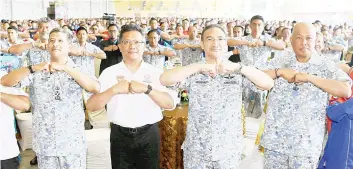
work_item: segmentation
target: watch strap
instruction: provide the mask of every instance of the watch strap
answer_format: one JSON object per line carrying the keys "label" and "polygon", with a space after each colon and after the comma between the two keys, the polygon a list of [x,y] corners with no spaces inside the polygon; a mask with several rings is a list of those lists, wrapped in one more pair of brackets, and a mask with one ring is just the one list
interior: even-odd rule
{"label": "watch strap", "polygon": [[147,85],[147,89],[148,88],[146,92],[143,92],[148,95],[152,90],[152,86],[151,85]]}
{"label": "watch strap", "polygon": [[32,65],[30,65],[26,68],[28,68],[31,74],[35,73],[34,72],[33,67],[32,69]]}

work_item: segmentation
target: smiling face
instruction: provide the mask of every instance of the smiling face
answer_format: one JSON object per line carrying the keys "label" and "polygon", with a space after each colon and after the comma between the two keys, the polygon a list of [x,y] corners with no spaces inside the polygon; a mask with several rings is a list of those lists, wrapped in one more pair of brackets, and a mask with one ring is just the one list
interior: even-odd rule
{"label": "smiling face", "polygon": [[131,31],[123,33],[122,37],[118,45],[124,59],[125,60],[142,60],[143,53],[145,48],[145,39],[140,32],[136,31]]}
{"label": "smiling face", "polygon": [[202,39],[201,47],[204,49],[206,57],[210,58],[211,59],[217,59],[223,56],[224,54],[227,50],[227,40],[225,32],[220,29],[222,28],[214,27],[212,28],[210,28],[204,32]]}
{"label": "smiling face", "polygon": [[68,35],[62,32],[53,32],[49,35],[48,50],[51,56],[57,60],[58,60],[61,58],[66,56],[67,58],[69,51],[69,46]]}
{"label": "smiling face", "polygon": [[298,23],[294,28],[292,37],[291,38],[291,43],[294,51],[297,56],[302,57],[307,57],[311,55],[311,52],[315,50],[316,33],[316,29],[312,24],[304,23]]}
{"label": "smiling face", "polygon": [[86,31],[85,30],[81,30],[77,32],[76,35],[79,42],[79,43],[83,43],[87,41],[88,37],[88,35]]}

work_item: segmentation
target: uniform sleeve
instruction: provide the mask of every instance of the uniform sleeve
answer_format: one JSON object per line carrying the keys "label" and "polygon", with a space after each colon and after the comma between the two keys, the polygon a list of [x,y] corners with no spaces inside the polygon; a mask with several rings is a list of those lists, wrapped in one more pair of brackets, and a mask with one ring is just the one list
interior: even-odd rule
{"label": "uniform sleeve", "polygon": [[19,83],[15,85],[15,87],[20,88],[25,88],[32,85],[33,83],[34,75],[40,72],[34,72],[36,73],[30,74],[19,82]]}
{"label": "uniform sleeve", "polygon": [[265,91],[261,89],[260,89],[252,82],[247,78],[244,76],[242,76],[242,84],[243,88],[248,88],[253,91],[259,93]]}
{"label": "uniform sleeve", "polygon": [[325,77],[322,77],[328,79],[335,80],[343,82],[348,82],[351,87],[352,85],[352,81],[348,75],[341,69],[336,66],[334,62],[328,60],[324,61],[326,62],[325,67],[327,68],[325,73]]}
{"label": "uniform sleeve", "polygon": [[155,75],[155,80],[154,80],[152,85],[153,85],[152,87],[157,90],[163,92],[168,93],[173,100],[173,108],[171,109],[166,109],[169,110],[173,110],[176,106],[176,105],[178,102],[178,92],[174,90],[170,89],[169,89],[161,84],[159,79],[162,73],[163,72],[159,72],[155,73],[156,77]]}
{"label": "uniform sleeve", "polygon": [[[93,71],[93,74],[90,70],[92,69],[88,69],[82,66],[75,66],[77,67],[73,67],[76,69],[80,71],[80,72],[85,74],[89,76],[89,78],[94,79],[92,80],[98,81],[94,73]],[[94,94],[90,92],[89,92],[85,90],[85,91],[87,98],[89,98]]]}

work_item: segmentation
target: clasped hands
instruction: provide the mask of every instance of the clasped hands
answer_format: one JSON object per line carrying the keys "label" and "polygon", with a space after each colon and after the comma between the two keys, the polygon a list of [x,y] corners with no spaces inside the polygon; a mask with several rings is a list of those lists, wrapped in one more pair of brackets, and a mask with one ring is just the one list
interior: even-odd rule
{"label": "clasped hands", "polygon": [[297,83],[295,84],[300,85],[302,84],[310,81],[310,77],[313,76],[306,73],[298,72],[295,70],[287,68],[282,68],[277,70],[277,76],[279,76],[283,78],[289,82],[290,83]]}
{"label": "clasped hands", "polygon": [[234,63],[227,60],[225,61],[218,60],[215,64],[200,64],[199,67],[201,69],[199,69],[201,73],[209,75],[212,77],[215,77],[217,74],[224,75],[230,74],[240,69],[241,67],[242,66],[238,63]]}
{"label": "clasped hands", "polygon": [[247,45],[247,46],[252,47],[259,47],[264,46],[264,41],[263,41],[259,39],[258,39],[254,41],[249,41]]}
{"label": "clasped hands", "polygon": [[32,66],[33,71],[37,72],[38,71],[44,71],[54,73],[52,72],[61,71],[65,71],[65,68],[68,66],[65,64],[61,64],[53,62],[49,63],[51,62],[45,62],[35,65]]}
{"label": "clasped hands", "polygon": [[145,93],[148,89],[147,85],[143,83],[138,82],[133,80],[130,82],[126,80],[119,80],[117,84],[114,85],[111,89],[114,94],[138,94]]}

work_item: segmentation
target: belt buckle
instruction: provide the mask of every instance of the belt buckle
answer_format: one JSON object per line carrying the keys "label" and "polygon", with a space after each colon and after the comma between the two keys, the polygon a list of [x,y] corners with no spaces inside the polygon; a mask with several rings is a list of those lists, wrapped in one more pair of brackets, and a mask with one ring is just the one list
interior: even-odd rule
{"label": "belt buckle", "polygon": [[133,129],[129,129],[129,132],[134,133],[132,134],[137,133],[138,129],[136,128],[131,128]]}

